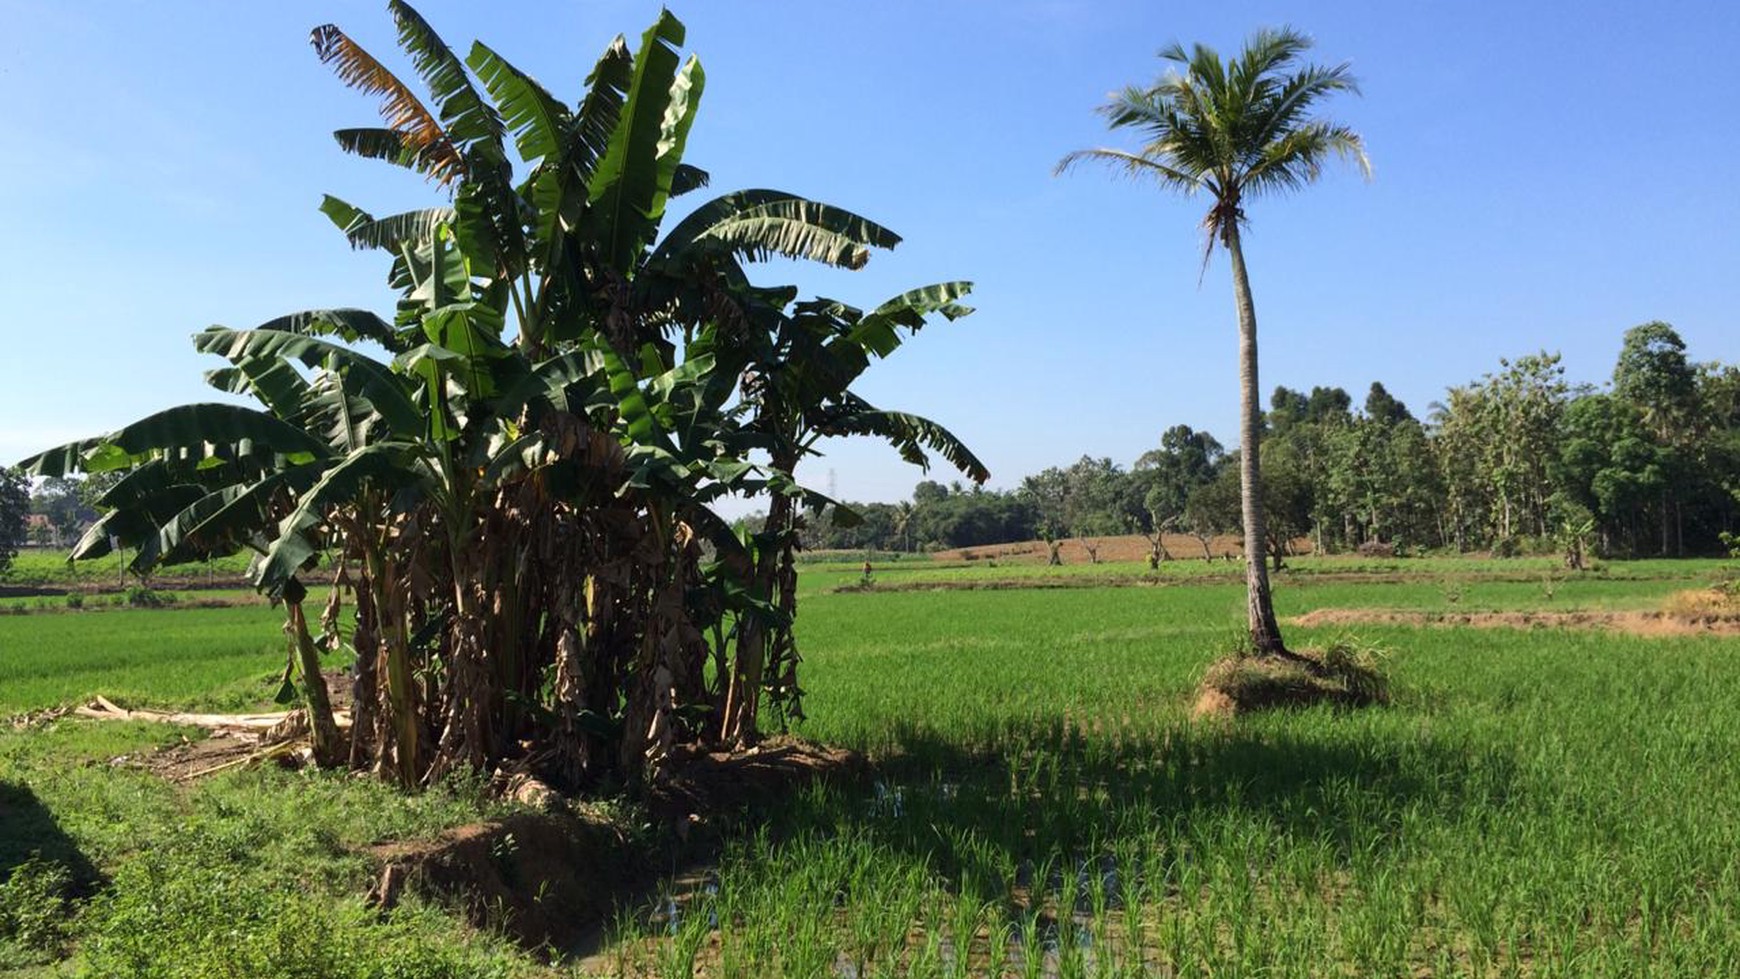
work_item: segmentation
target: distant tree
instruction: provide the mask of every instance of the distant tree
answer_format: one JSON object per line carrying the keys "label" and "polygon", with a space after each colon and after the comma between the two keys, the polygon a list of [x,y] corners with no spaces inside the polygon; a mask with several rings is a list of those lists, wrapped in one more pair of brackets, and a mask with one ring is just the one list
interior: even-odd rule
{"label": "distant tree", "polygon": [[1165,544],[1165,535],[1177,526],[1180,516],[1162,517],[1150,511],[1152,520],[1148,528],[1140,531],[1151,547],[1148,562],[1150,569],[1157,569],[1163,561],[1170,560],[1171,556]]}
{"label": "distant tree", "polygon": [[1310,533],[1315,509],[1314,472],[1319,463],[1302,455],[1300,443],[1283,441],[1270,454],[1261,474],[1265,501],[1267,507],[1263,553],[1269,556],[1274,570],[1281,570],[1285,557],[1293,553],[1292,542]]}
{"label": "distant tree", "polygon": [[1142,504],[1150,515],[1151,525],[1181,521],[1189,494],[1198,487],[1212,481],[1217,475],[1225,455],[1220,443],[1208,432],[1193,430],[1189,425],[1174,425],[1162,433],[1159,449],[1149,451],[1137,459],[1133,471],[1148,475]]}
{"label": "distant tree", "polygon": [[1295,189],[1315,181],[1331,155],[1352,160],[1369,173],[1362,140],[1351,128],[1311,115],[1321,101],[1338,93],[1358,91],[1347,64],[1330,67],[1298,64],[1312,42],[1301,33],[1285,28],[1254,33],[1240,54],[1226,62],[1212,49],[1198,43],[1189,53],[1177,42],[1159,52],[1174,68],[1151,87],[1129,87],[1101,109],[1113,129],[1136,129],[1145,140],[1139,152],[1099,148],[1070,154],[1059,165],[1060,172],[1081,160],[1097,161],[1190,195],[1205,190],[1214,200],[1201,225],[1207,233],[1205,264],[1217,241],[1226,250],[1231,264],[1240,338],[1241,442],[1241,483],[1247,562],[1247,619],[1253,646],[1263,654],[1283,654],[1285,649],[1273,608],[1263,553],[1265,530],[1258,443],[1261,423],[1255,312],[1240,239],[1245,200]]}
{"label": "distant tree", "polygon": [[939,482],[932,480],[925,480],[916,485],[913,494],[913,503],[918,506],[935,503],[945,499],[950,495],[948,487]]}
{"label": "distant tree", "polygon": [[19,547],[25,542],[30,501],[28,481],[21,471],[15,468],[0,467],[0,573],[9,569]]}
{"label": "distant tree", "polygon": [[[93,491],[87,491],[84,485],[92,479],[77,479],[65,477],[50,477],[42,480],[31,495],[30,512],[46,517],[57,540],[64,542],[74,538],[81,528],[97,519],[96,499],[102,487],[95,487]],[[112,486],[112,478],[98,481]]]}
{"label": "distant tree", "polygon": [[987,491],[979,487],[965,489],[957,486],[940,497],[929,497],[926,503],[914,505],[903,521],[896,514],[893,519],[906,538],[925,546],[956,548],[1029,540],[1037,536],[1032,508],[1022,494]]}
{"label": "distant tree", "polygon": [[1196,487],[1187,500],[1181,525],[1186,532],[1197,539],[1203,549],[1205,560],[1213,560],[1211,541],[1218,534],[1238,532],[1241,507],[1240,478],[1237,466],[1229,465],[1221,468],[1214,481]]}
{"label": "distant tree", "polygon": [[1024,477],[1018,492],[1034,513],[1036,529],[1039,536],[1047,539],[1067,537],[1070,533],[1067,503],[1070,488],[1066,471],[1057,467],[1050,467],[1036,474]]}
{"label": "distant tree", "polygon": [[1385,425],[1392,425],[1412,420],[1413,417],[1404,404],[1390,395],[1381,383],[1374,381],[1370,388],[1363,406],[1363,413],[1366,418]]}
{"label": "distant tree", "polygon": [[1660,553],[1683,553],[1682,499],[1693,474],[1685,471],[1690,460],[1698,403],[1696,373],[1686,359],[1684,342],[1671,326],[1657,320],[1634,327],[1626,332],[1613,377],[1614,395],[1634,407],[1656,442],[1662,464],[1671,470],[1663,481],[1659,508]]}
{"label": "distant tree", "polygon": [[1567,407],[1563,423],[1563,434],[1555,460],[1555,477],[1565,501],[1587,511],[1595,521],[1594,531],[1601,552],[1637,553],[1655,520],[1654,511],[1667,489],[1669,466],[1635,406],[1613,393],[1591,393],[1573,400]]}
{"label": "distant tree", "polygon": [[[830,506],[822,513],[804,521],[799,532],[801,547],[806,550],[888,550],[897,548],[897,536],[894,529],[896,506],[884,503],[847,503],[842,506]],[[853,516],[848,519],[838,519],[843,510]]]}
{"label": "distant tree", "polygon": [[1309,399],[1300,392],[1284,386],[1276,386],[1270,397],[1270,409],[1265,419],[1272,430],[1280,430],[1295,424],[1302,423],[1309,417]]}
{"label": "distant tree", "polygon": [[1344,422],[1351,419],[1352,398],[1343,388],[1314,386],[1309,395],[1278,385],[1271,396],[1271,406],[1265,420],[1271,432],[1283,432],[1296,425],[1313,423]]}
{"label": "distant tree", "polygon": [[1724,533],[1732,534],[1740,529],[1740,367],[1709,362],[1698,366],[1699,429],[1696,443],[1697,465],[1713,490],[1705,520],[1703,548],[1710,549]]}
{"label": "distant tree", "polygon": [[1290,525],[1285,535],[1267,534],[1272,546],[1276,540],[1288,541],[1298,536],[1313,535],[1315,547],[1321,552],[1329,547],[1325,535],[1340,523],[1340,515],[1326,510],[1329,498],[1324,489],[1331,474],[1333,441],[1352,424],[1351,397],[1340,387],[1313,387],[1309,397],[1280,386],[1272,397],[1265,454],[1286,456],[1287,472],[1282,480],[1270,480],[1265,466],[1264,484],[1283,481],[1290,487],[1289,505],[1296,510],[1286,518]]}
{"label": "distant tree", "polygon": [[1065,512],[1070,535],[1077,538],[1092,536],[1110,536],[1126,532],[1132,524],[1141,525],[1146,517],[1139,497],[1133,497],[1127,474],[1109,458],[1093,458],[1085,455],[1065,471],[1067,490]]}
{"label": "distant tree", "polygon": [[1319,541],[1332,540],[1338,545],[1352,547],[1371,541],[1418,546],[1440,543],[1436,513],[1441,490],[1424,427],[1378,383],[1373,383],[1360,416],[1341,426],[1327,439],[1327,458],[1320,481],[1314,487],[1319,524],[1314,529]]}
{"label": "distant tree", "polygon": [[1613,376],[1614,395],[1637,407],[1646,423],[1664,443],[1670,443],[1689,426],[1697,408],[1697,376],[1685,355],[1685,344],[1671,325],[1658,321],[1653,321],[1632,328],[1626,332]]}
{"label": "distant tree", "polygon": [[[1450,390],[1448,403],[1436,417],[1438,466],[1445,483],[1449,504],[1465,531],[1480,541],[1506,547],[1522,536],[1550,537],[1549,502],[1558,488],[1552,477],[1562,435],[1561,424],[1571,393],[1559,355],[1543,352],[1500,362],[1502,370],[1475,383]],[[1465,538],[1458,541],[1464,547],[1474,542]]]}
{"label": "distant tree", "polygon": [[900,501],[894,505],[891,530],[894,536],[894,541],[890,546],[901,550],[910,551],[914,549],[911,534],[913,519],[916,509],[912,501]]}

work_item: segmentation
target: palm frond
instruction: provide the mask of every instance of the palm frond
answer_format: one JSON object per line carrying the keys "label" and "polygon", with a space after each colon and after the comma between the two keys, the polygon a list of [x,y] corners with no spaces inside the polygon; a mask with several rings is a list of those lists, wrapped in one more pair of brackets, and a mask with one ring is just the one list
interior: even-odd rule
{"label": "palm frond", "polygon": [[691,54],[671,84],[670,97],[662,124],[658,150],[659,200],[656,207],[661,215],[668,198],[672,195],[676,172],[682,165],[683,156],[705,86],[706,76],[699,60]]}
{"label": "palm frond", "polygon": [[215,388],[233,394],[249,394],[257,398],[276,416],[292,424],[300,424],[309,388],[308,382],[286,359],[271,357],[244,358],[231,367],[207,371],[207,381]]}
{"label": "palm frond", "polygon": [[1200,176],[1185,172],[1170,165],[1150,157],[1112,148],[1097,148],[1069,153],[1054,167],[1054,174],[1061,175],[1087,161],[1103,163],[1131,178],[1149,178],[1178,191],[1188,194],[1202,188],[1204,182]]}
{"label": "palm frond", "polygon": [[1334,154],[1355,163],[1368,177],[1371,169],[1359,136],[1347,127],[1311,118],[1315,105],[1330,94],[1359,91],[1347,65],[1295,67],[1312,43],[1309,37],[1289,27],[1254,32],[1239,55],[1227,61],[1207,45],[1168,44],[1158,55],[1175,67],[1151,86],[1124,88],[1099,109],[1113,129],[1131,128],[1147,137],[1137,150],[1097,149],[1068,154],[1055,168],[1059,174],[1084,161],[1097,161],[1131,177],[1148,177],[1179,191],[1207,190],[1216,200],[1200,224],[1205,233],[1204,270],[1217,240],[1223,242],[1243,219],[1245,198],[1298,188],[1319,178],[1325,160]]}
{"label": "palm frond", "polygon": [[670,192],[673,197],[684,195],[694,190],[705,188],[710,184],[710,174],[703,169],[686,163],[678,164],[672,175]]}
{"label": "palm frond", "polygon": [[277,597],[317,550],[308,535],[324,520],[329,509],[353,498],[367,485],[395,491],[414,486],[422,471],[407,461],[414,453],[414,446],[396,442],[378,442],[357,450],[326,470],[318,482],[300,496],[297,508],[279,524],[277,536],[253,572],[256,588],[270,596]]}
{"label": "palm frond", "polygon": [[963,281],[951,281],[917,288],[890,299],[856,321],[847,336],[851,343],[878,357],[888,357],[901,343],[899,328],[916,333],[925,323],[927,316],[936,313],[951,321],[972,313],[973,309],[956,301],[971,292],[972,283]]}
{"label": "palm frond", "polygon": [[1334,156],[1354,162],[1368,179],[1371,171],[1361,137],[1346,126],[1318,121],[1293,130],[1280,139],[1266,145],[1257,162],[1246,172],[1243,182],[1246,196],[1253,197],[1298,189],[1316,181],[1329,157]]}
{"label": "palm frond", "polygon": [[383,160],[407,168],[416,169],[420,158],[415,148],[411,147],[397,131],[382,127],[363,127],[335,130],[333,135],[340,148],[349,153],[366,158]]}
{"label": "palm frond", "polygon": [[573,168],[583,181],[589,180],[607,151],[613,134],[616,130],[628,91],[634,79],[634,60],[623,37],[618,36],[607,48],[587,78],[588,92],[575,111],[576,139],[571,155],[564,164]]}

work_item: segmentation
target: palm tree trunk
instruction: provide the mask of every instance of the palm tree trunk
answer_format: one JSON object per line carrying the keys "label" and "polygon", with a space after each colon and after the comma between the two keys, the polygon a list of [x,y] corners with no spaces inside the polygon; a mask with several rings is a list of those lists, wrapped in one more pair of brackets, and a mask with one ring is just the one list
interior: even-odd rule
{"label": "palm tree trunk", "polygon": [[1259,655],[1283,654],[1285,650],[1273,609],[1265,559],[1266,532],[1260,473],[1259,444],[1261,427],[1256,320],[1237,224],[1229,223],[1222,238],[1231,262],[1239,329],[1241,410],[1240,425],[1241,453],[1240,468],[1246,573],[1248,626],[1253,647]]}

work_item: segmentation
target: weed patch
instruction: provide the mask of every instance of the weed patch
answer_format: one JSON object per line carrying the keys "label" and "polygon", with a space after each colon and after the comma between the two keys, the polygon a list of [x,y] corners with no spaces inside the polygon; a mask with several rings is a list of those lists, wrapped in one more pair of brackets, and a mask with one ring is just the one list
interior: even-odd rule
{"label": "weed patch", "polygon": [[46,962],[60,957],[70,936],[70,921],[74,908],[75,881],[73,872],[63,865],[35,854],[11,869],[10,874],[0,885],[0,943],[9,943],[17,950]]}

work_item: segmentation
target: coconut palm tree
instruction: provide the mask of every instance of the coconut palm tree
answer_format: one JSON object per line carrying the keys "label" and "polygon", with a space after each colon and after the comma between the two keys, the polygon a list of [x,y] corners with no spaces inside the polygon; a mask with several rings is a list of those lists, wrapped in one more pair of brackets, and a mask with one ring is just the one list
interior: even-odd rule
{"label": "coconut palm tree", "polygon": [[1300,188],[1316,180],[1331,155],[1353,161],[1369,177],[1370,169],[1360,136],[1348,127],[1314,115],[1317,105],[1334,94],[1359,91],[1346,63],[1330,67],[1299,63],[1312,41],[1289,27],[1253,33],[1241,54],[1226,62],[1209,46],[1171,44],[1158,54],[1174,67],[1150,87],[1128,87],[1099,109],[1113,129],[1135,129],[1145,140],[1136,151],[1104,148],[1069,153],[1056,167],[1059,174],[1082,162],[1101,162],[1136,178],[1152,178],[1163,186],[1188,194],[1207,191],[1213,203],[1200,224],[1205,234],[1204,267],[1218,241],[1230,258],[1240,338],[1241,473],[1250,637],[1259,654],[1286,653],[1274,614],[1264,560],[1265,532],[1258,445],[1262,421],[1259,395],[1256,316],[1240,241],[1247,200]]}

